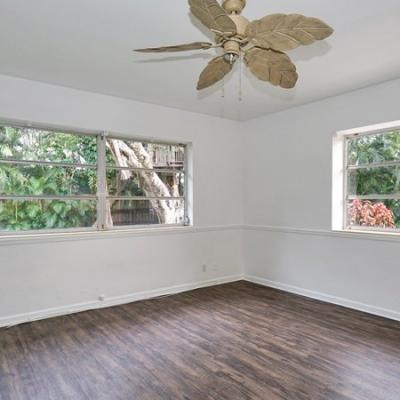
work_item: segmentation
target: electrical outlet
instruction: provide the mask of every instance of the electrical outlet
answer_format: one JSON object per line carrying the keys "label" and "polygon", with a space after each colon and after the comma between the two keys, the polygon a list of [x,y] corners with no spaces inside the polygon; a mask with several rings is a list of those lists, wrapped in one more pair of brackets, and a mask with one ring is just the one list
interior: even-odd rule
{"label": "electrical outlet", "polygon": [[203,272],[206,272],[207,270],[207,265],[205,264],[203,264],[202,267]]}

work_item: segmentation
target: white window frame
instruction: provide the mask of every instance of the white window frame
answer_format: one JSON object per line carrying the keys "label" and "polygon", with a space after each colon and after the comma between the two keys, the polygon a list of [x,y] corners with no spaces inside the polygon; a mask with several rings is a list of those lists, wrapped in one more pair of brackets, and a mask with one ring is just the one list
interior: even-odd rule
{"label": "white window frame", "polygon": [[[352,227],[347,225],[347,203],[350,198],[347,193],[347,183],[349,166],[347,164],[347,143],[351,138],[369,135],[383,134],[395,131],[400,129],[400,120],[396,121],[352,129],[340,131],[335,134],[333,140],[332,167],[332,230],[336,231],[376,233],[400,235],[400,229],[395,229],[368,227],[360,227],[362,226]],[[357,198],[373,199],[375,200],[396,199],[400,200],[400,195],[379,195],[357,196]],[[396,162],[388,162],[377,164],[369,164],[369,166],[380,167],[378,166],[400,165],[400,161]],[[359,168],[357,167],[350,167],[353,169]]]}
{"label": "white window frame", "polygon": [[[29,122],[19,122],[0,119],[0,126],[36,129],[51,132],[73,134],[81,136],[94,136],[97,140],[97,164],[80,164],[60,162],[17,160],[9,158],[5,159],[0,159],[0,163],[5,164],[36,165],[43,165],[73,168],[83,167],[97,170],[97,193],[92,195],[50,196],[43,195],[35,196],[0,195],[0,200],[28,200],[32,199],[65,200],[89,200],[96,201],[97,213],[97,226],[61,229],[48,229],[17,231],[0,231],[0,237],[42,235],[97,232],[106,232],[166,228],[192,226],[192,192],[189,180],[192,175],[191,150],[191,143],[185,142],[159,140],[155,138],[131,137],[126,135],[116,134],[108,131],[85,130],[77,128],[68,128],[61,126],[42,124],[36,124]],[[159,197],[151,199],[170,200],[182,200],[184,204],[184,218],[182,223],[172,224],[155,224],[114,226],[110,227],[106,225],[106,199],[137,200],[146,200],[150,197],[117,196],[107,195],[105,173],[110,166],[106,166],[106,149],[105,142],[107,138],[134,142],[184,146],[185,153],[183,170],[173,171],[184,173],[184,195],[177,197]],[[148,171],[159,172],[168,172],[173,170],[155,168]],[[137,171],[147,170],[144,168],[127,168]]]}

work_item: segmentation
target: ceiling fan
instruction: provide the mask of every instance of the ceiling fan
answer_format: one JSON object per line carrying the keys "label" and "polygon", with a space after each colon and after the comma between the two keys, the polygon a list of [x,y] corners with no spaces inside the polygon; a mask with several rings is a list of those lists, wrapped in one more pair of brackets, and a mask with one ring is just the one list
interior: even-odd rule
{"label": "ceiling fan", "polygon": [[196,42],[173,46],[139,49],[134,51],[150,53],[176,52],[194,50],[207,50],[213,48],[223,48],[224,54],[211,60],[201,74],[196,89],[201,90],[211,86],[221,80],[231,71],[236,60],[242,55],[246,64],[254,75],[259,79],[280,87],[289,89],[294,87],[298,79],[296,67],[285,52],[301,45],[308,45],[328,37],[333,33],[333,29],[325,23],[319,19],[298,14],[272,14],[251,22],[240,14],[246,4],[246,0],[224,0],[222,6],[215,0],[189,0],[190,10],[201,22],[215,34],[215,44],[207,42]]}

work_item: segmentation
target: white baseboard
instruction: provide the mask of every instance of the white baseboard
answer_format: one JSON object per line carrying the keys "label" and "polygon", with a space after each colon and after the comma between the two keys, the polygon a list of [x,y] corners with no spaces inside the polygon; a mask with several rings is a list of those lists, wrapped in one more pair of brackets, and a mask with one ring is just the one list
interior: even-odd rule
{"label": "white baseboard", "polygon": [[201,288],[206,287],[243,280],[243,275],[239,274],[230,276],[192,283],[183,284],[164,288],[146,291],[108,298],[104,301],[97,300],[60,307],[46,309],[38,311],[5,317],[0,318],[0,327],[9,327],[24,323],[60,316],[91,310],[115,306],[162,296],[175,294]]}
{"label": "white baseboard", "polygon": [[249,275],[243,275],[239,274],[230,276],[203,281],[179,285],[158,289],[134,293],[126,295],[112,297],[102,301],[92,301],[48,309],[5,317],[0,318],[0,327],[8,327],[24,323],[91,310],[115,306],[162,296],[175,294],[206,287],[243,280],[278,289],[292,293],[334,304],[390,319],[400,321],[400,312],[373,306],[342,298],[298,287]]}
{"label": "white baseboard", "polygon": [[400,321],[400,312],[395,311],[366,304],[347,299],[334,296],[315,291],[294,286],[249,275],[245,275],[244,280],[265,286],[282,290],[288,292],[319,300],[348,308],[353,309],[374,315],[398,321]]}

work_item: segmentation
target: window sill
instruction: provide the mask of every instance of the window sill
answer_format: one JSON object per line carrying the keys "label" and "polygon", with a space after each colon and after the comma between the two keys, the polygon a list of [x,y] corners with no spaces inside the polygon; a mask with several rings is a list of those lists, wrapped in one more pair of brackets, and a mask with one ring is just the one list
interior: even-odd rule
{"label": "window sill", "polygon": [[394,241],[400,241],[400,231],[391,232],[377,231],[372,230],[354,229],[332,229],[333,233],[341,235],[348,237],[355,237],[369,239],[383,240]]}
{"label": "window sill", "polygon": [[98,230],[75,230],[71,231],[43,232],[22,233],[0,234],[0,244],[17,244],[29,242],[51,242],[75,240],[106,239],[110,239],[119,237],[140,236],[163,234],[174,234],[189,231],[194,227],[190,226],[179,225],[175,226],[168,226],[156,225],[151,227],[139,226],[141,227],[134,227],[118,228],[110,230],[106,230],[102,231]]}

